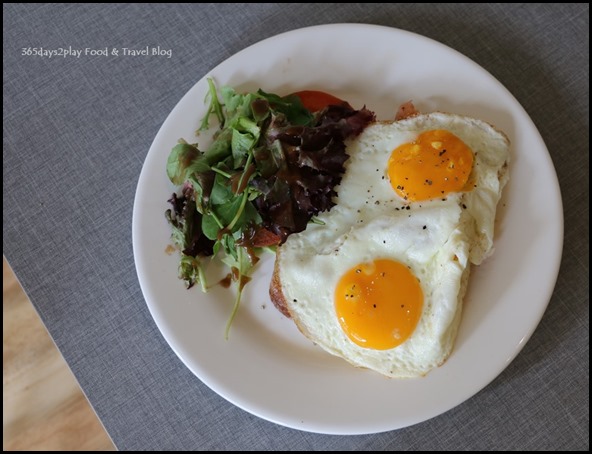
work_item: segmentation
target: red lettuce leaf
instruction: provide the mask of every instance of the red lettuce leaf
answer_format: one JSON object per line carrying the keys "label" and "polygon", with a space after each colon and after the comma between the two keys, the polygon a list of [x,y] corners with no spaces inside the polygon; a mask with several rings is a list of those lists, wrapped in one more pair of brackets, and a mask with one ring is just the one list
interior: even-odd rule
{"label": "red lettuce leaf", "polygon": [[348,158],[344,141],[361,133],[366,126],[375,119],[374,114],[365,108],[356,110],[346,105],[331,105],[319,112],[310,126],[288,125],[284,117],[280,115],[272,116],[265,132],[265,139],[267,146],[257,149],[255,156],[260,175],[250,182],[262,194],[253,201],[262,218],[264,228],[280,238],[280,243],[284,242],[289,234],[304,230],[313,216],[334,206],[333,198],[335,194],[334,187],[340,183],[344,170],[344,164]]}

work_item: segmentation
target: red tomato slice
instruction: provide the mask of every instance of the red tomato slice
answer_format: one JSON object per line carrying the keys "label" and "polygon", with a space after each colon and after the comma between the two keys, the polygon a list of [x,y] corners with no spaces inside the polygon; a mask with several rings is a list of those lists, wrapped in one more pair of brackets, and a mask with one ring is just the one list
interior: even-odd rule
{"label": "red tomato slice", "polygon": [[299,97],[304,107],[311,112],[315,112],[321,110],[329,105],[342,105],[344,104],[351,107],[348,103],[330,94],[321,91],[311,90],[304,90],[293,93],[295,95]]}

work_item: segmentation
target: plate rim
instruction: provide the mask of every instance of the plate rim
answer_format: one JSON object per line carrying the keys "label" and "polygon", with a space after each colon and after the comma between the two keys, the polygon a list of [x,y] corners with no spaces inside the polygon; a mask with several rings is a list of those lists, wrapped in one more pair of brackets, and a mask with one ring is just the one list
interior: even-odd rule
{"label": "plate rim", "polygon": [[[205,384],[215,392],[233,404],[254,415],[281,425],[305,431],[327,434],[364,434],[377,433],[406,427],[435,417],[466,401],[495,380],[519,353],[537,328],[551,299],[559,271],[563,249],[564,228],[563,211],[560,189],[556,172],[549,152],[536,126],[524,108],[507,88],[494,76],[470,58],[447,45],[425,36],[407,30],[381,25],[350,23],[332,23],[299,28],[283,32],[263,39],[235,53],[211,69],[191,87],[185,93],[169,113],[159,129],[150,147],[143,164],[135,193],[132,218],[132,239],[135,265],[143,295],[151,315],[159,330],[171,348],[186,366]],[[475,390],[455,405],[426,418],[396,427],[385,427],[374,430],[363,429],[358,431],[321,428],[317,430],[313,427],[290,423],[280,418],[270,418],[268,413],[262,412],[229,395],[198,373],[189,365],[190,361],[179,349],[175,348],[175,344],[166,333],[168,329],[162,327],[163,322],[155,307],[149,300],[146,288],[145,275],[137,259],[141,247],[138,234],[141,192],[144,173],[155,143],[183,101],[198,85],[203,84],[208,76],[230,60],[272,41],[316,30],[341,29],[352,29],[350,28],[380,30],[386,33],[403,34],[413,39],[418,39],[453,52],[500,86],[520,113],[523,119],[528,121],[540,142],[542,153],[555,176],[554,186],[558,201],[559,215],[555,223],[559,229],[554,261],[555,267],[551,274],[555,277],[548,284],[546,303],[542,305],[536,321],[530,324],[526,330],[521,342],[508,357],[505,365],[483,385],[478,385]]]}

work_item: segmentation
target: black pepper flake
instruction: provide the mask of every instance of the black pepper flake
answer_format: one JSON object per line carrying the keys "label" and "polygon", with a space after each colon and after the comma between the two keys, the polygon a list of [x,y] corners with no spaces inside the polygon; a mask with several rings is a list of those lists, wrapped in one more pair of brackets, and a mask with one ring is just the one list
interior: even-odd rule
{"label": "black pepper flake", "polygon": [[462,207],[463,209],[467,209],[467,207],[463,202]]}
{"label": "black pepper flake", "polygon": [[439,156],[442,156],[445,152],[446,154],[446,149],[443,149],[440,153],[439,151]]}
{"label": "black pepper flake", "polygon": [[293,302],[297,302],[297,299],[293,299]]}
{"label": "black pepper flake", "polygon": [[394,209],[397,211],[399,211],[399,208],[397,207]]}
{"label": "black pepper flake", "polygon": [[401,308],[404,308],[406,306],[403,304],[402,303]]}
{"label": "black pepper flake", "polygon": [[403,188],[399,185],[397,185],[396,189],[400,190]]}
{"label": "black pepper flake", "polygon": [[423,230],[427,229],[427,227],[425,224],[423,227]]}
{"label": "black pepper flake", "polygon": [[443,201],[444,201],[448,200],[445,198],[440,199]]}
{"label": "black pepper flake", "polygon": [[377,167],[376,171],[378,172],[379,170]]}
{"label": "black pepper flake", "polygon": [[380,205],[380,200],[379,202],[378,200],[373,203],[376,205]]}
{"label": "black pepper flake", "polygon": [[376,308],[377,307],[376,304],[373,304],[373,307]]}
{"label": "black pepper flake", "polygon": [[425,182],[425,184],[430,185],[432,185],[433,181],[432,183],[432,180],[426,179]]}
{"label": "black pepper flake", "polygon": [[385,272],[381,272],[381,277],[385,277]]}
{"label": "black pepper flake", "polygon": [[383,176],[380,178],[383,180],[386,178]]}
{"label": "black pepper flake", "polygon": [[409,205],[408,204],[405,208],[406,210],[410,210],[411,209]]}
{"label": "black pepper flake", "polygon": [[386,242],[387,241],[383,240],[383,244],[386,244]]}

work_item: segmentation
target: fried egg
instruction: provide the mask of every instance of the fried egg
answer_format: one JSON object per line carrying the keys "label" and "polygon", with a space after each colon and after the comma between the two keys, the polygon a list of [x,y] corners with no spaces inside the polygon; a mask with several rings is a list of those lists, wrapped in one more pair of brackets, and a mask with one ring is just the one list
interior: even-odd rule
{"label": "fried egg", "polygon": [[327,351],[357,366],[370,369],[391,377],[415,377],[424,375],[447,359],[453,347],[462,313],[462,302],[467,285],[471,264],[480,264],[492,251],[496,207],[508,178],[509,143],[504,134],[480,120],[443,113],[432,113],[394,122],[373,124],[346,146],[350,157],[332,209],[318,216],[318,223],[309,225],[305,231],[293,235],[279,248],[276,260],[276,271],[287,310],[301,331],[311,340]]}

